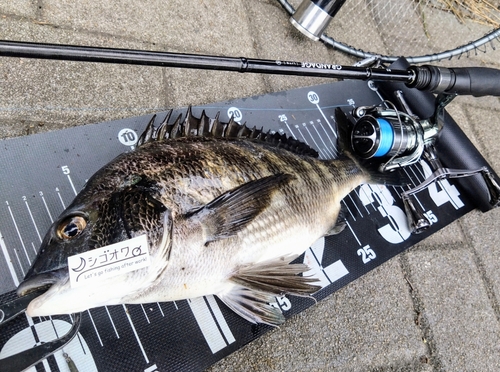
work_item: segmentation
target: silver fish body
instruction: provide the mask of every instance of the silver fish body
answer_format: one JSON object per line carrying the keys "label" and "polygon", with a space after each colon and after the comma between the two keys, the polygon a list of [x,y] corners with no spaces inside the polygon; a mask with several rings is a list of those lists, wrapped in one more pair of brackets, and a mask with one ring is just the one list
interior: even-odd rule
{"label": "silver fish body", "polygon": [[[370,181],[374,178],[353,159],[323,160],[284,149],[280,139],[277,144],[253,134],[228,136],[206,135],[200,127],[207,120],[204,116],[195,122],[198,135],[175,138],[173,126],[148,129],[141,139],[141,144],[134,152],[121,155],[96,173],[47,233],[36,261],[17,291],[22,294],[42,285],[51,284],[49,291],[30,302],[27,312],[32,316],[77,312],[96,306],[178,300],[214,294],[241,316],[250,321],[276,325],[284,321],[281,311],[269,305],[274,296],[289,293],[306,296],[320,289],[314,285],[315,279],[298,275],[308,270],[306,265],[289,263],[308,248],[314,241],[330,232],[335,227],[342,199],[359,184]],[[98,284],[72,288],[68,280],[67,257],[144,234],[148,235],[151,263],[148,267],[103,280]],[[188,133],[193,120],[189,113],[182,130]]]}

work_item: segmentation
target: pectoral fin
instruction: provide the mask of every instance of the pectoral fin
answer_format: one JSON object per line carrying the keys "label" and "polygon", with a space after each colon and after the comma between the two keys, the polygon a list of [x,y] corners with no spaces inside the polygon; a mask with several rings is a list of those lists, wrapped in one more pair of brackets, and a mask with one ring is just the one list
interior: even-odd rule
{"label": "pectoral fin", "polygon": [[235,285],[231,291],[217,295],[223,302],[240,316],[253,323],[263,323],[275,326],[283,323],[285,319],[280,309],[269,304],[276,301],[275,296],[280,296],[287,294],[306,296],[318,291],[322,287],[311,284],[317,282],[317,278],[309,278],[297,275],[309,270],[308,266],[303,264],[288,264],[296,257],[289,257],[285,259],[276,259],[253,265],[242,267],[230,279]]}
{"label": "pectoral fin", "polygon": [[293,176],[286,174],[277,174],[249,182],[242,185],[221,195],[200,209],[186,216],[194,221],[200,222],[203,227],[206,238],[206,245],[212,241],[228,238],[235,235],[249,223],[267,207],[271,201],[273,192],[279,187],[293,179]]}

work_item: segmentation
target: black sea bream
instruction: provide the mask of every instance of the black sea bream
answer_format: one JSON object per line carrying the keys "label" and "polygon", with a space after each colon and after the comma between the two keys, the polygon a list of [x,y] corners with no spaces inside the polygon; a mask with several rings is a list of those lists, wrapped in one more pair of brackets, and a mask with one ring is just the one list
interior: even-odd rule
{"label": "black sea bream", "polygon": [[[340,201],[357,186],[366,182],[380,182],[384,178],[361,167],[358,162],[345,156],[340,160],[319,160],[315,151],[297,141],[278,134],[265,133],[235,123],[223,124],[202,114],[200,119],[194,118],[189,110],[183,123],[179,118],[171,125],[167,119],[156,128],[151,123],[139,140],[137,149],[119,156],[97,172],[47,232],[35,262],[17,291],[20,295],[49,284],[49,290],[31,302],[27,310],[29,316],[44,316],[77,312],[104,305],[143,303],[179,300],[214,294],[233,310],[249,321],[276,325],[285,321],[280,309],[269,305],[275,301],[274,296],[286,294],[309,295],[320,289],[312,278],[299,275],[309,270],[305,264],[289,264],[316,240],[334,230],[340,210]],[[150,253],[150,266],[104,279],[97,284],[71,287],[67,257],[146,234]]]}

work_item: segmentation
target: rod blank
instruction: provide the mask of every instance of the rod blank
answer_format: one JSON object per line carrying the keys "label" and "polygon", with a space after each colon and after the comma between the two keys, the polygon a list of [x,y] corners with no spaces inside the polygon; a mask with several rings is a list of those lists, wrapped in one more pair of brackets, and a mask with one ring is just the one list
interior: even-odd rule
{"label": "rod blank", "polygon": [[406,70],[400,70],[388,71],[384,69],[376,69],[345,66],[332,64],[256,59],[241,57],[231,57],[136,50],[66,45],[34,43],[0,40],[0,56],[90,62],[126,64],[198,69],[221,70],[245,73],[246,72],[272,74],[338,78],[367,80],[371,79],[411,83],[414,79],[414,72]]}
{"label": "rod blank", "polygon": [[489,95],[500,96],[499,82],[500,76],[500,70],[480,68],[449,69],[427,65],[422,67],[412,66],[405,70],[394,70],[382,68],[370,68],[346,66],[333,64],[257,59],[241,57],[233,57],[163,52],[67,45],[49,44],[9,41],[0,41],[0,56],[90,62],[140,65],[182,68],[216,70],[246,73],[258,73],[347,79],[389,81],[405,83],[409,87],[436,92],[443,92],[453,94],[471,94],[476,96]]}

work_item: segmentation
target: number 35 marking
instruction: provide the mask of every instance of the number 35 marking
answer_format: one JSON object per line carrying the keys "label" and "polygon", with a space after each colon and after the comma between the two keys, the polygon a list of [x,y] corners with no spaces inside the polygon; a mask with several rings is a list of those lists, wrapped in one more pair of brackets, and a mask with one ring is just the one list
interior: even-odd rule
{"label": "number 35 marking", "polygon": [[387,242],[395,244],[401,243],[410,237],[411,233],[408,227],[405,214],[403,210],[394,204],[395,200],[390,191],[384,186],[377,185],[363,184],[360,189],[360,198],[365,206],[377,202],[378,206],[377,209],[382,217],[388,218],[388,223],[377,230]]}

